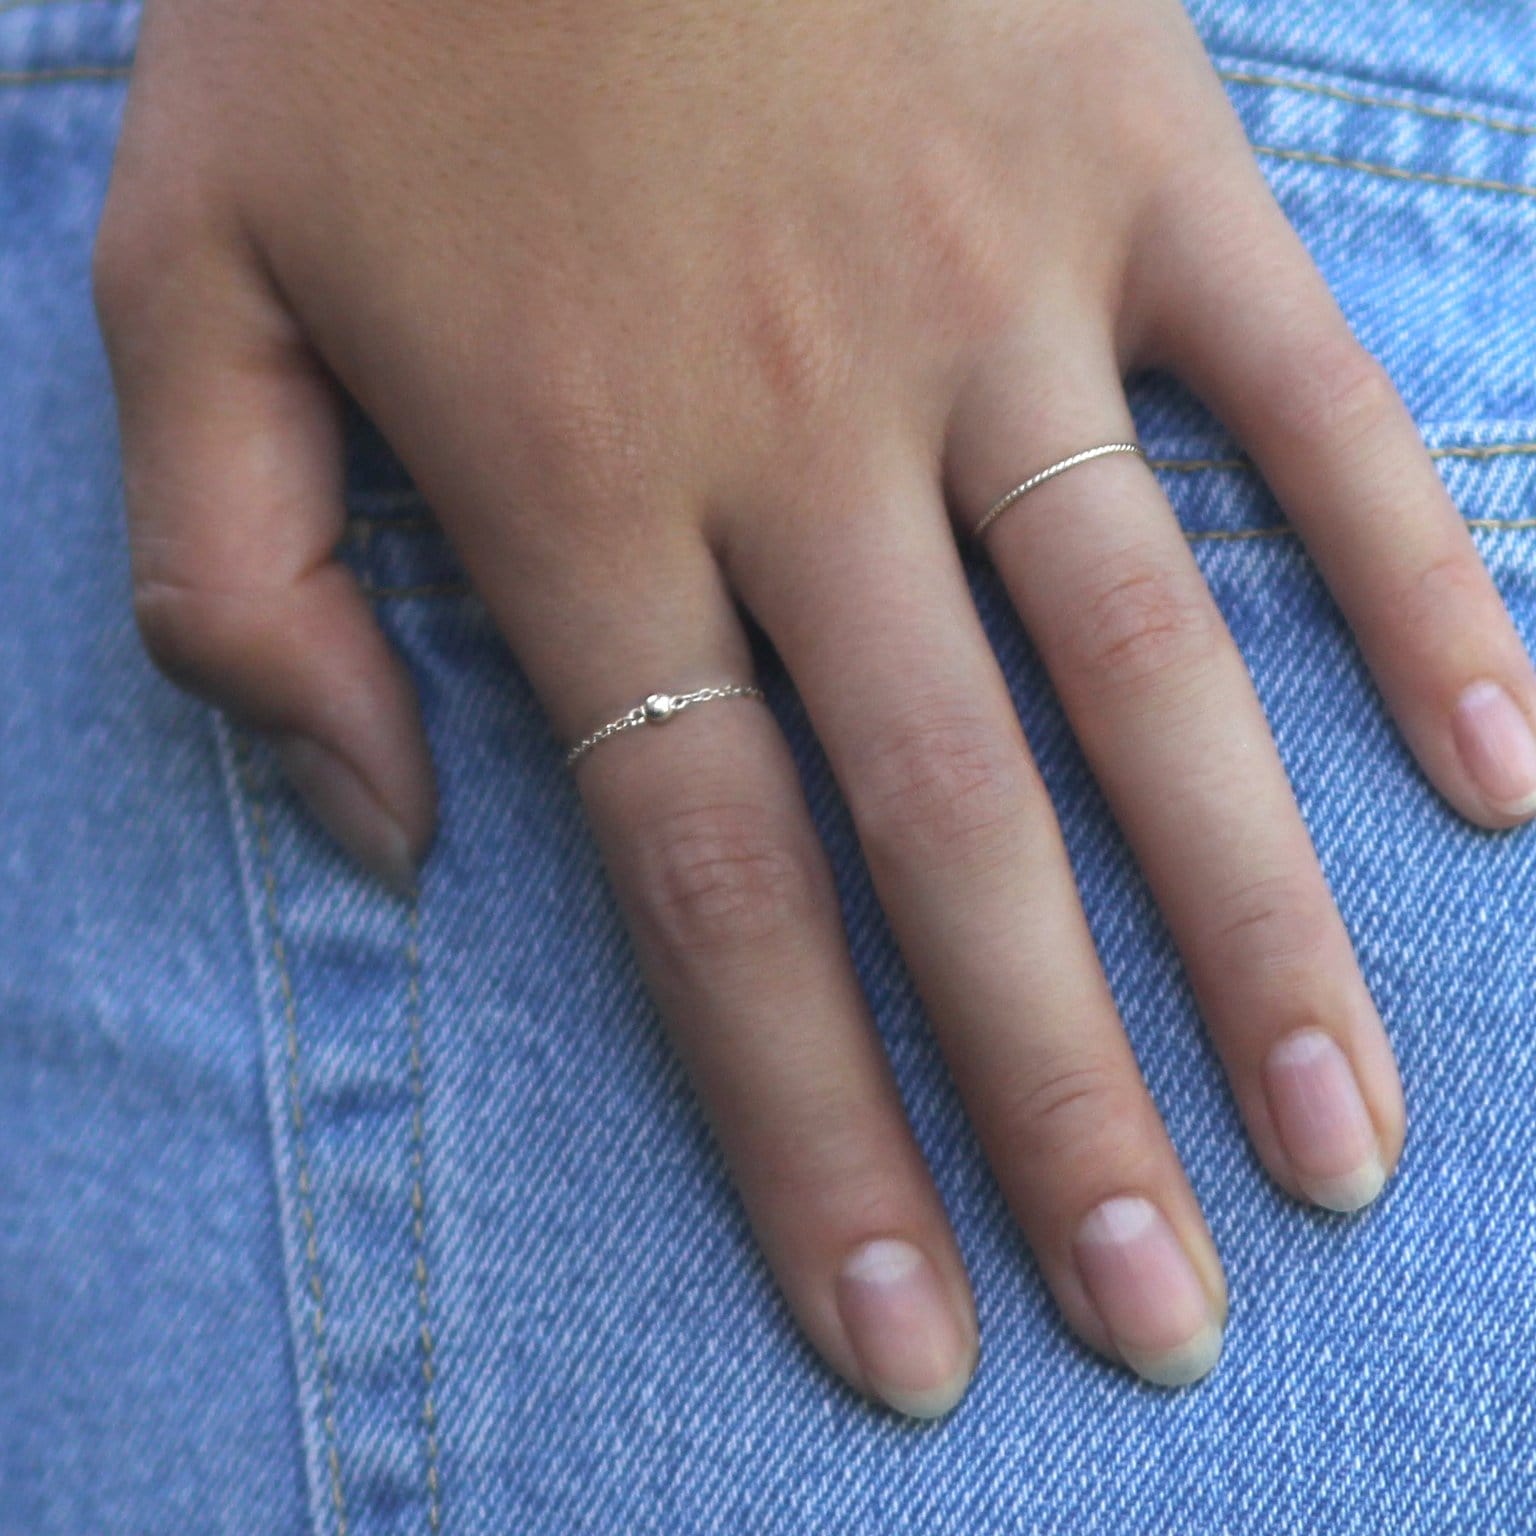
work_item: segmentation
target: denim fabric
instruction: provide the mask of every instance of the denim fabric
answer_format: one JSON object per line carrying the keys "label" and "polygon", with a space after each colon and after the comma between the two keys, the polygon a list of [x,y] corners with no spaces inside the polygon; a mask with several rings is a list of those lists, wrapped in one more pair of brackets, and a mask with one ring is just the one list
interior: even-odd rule
{"label": "denim fabric", "polygon": [[[953,1416],[922,1428],[874,1409],[826,1372],[792,1324],[639,982],[555,740],[422,503],[366,420],[350,430],[348,553],[418,681],[442,784],[442,830],[416,908],[393,901],[354,872],[300,813],[265,752],[154,675],[131,627],[110,386],[89,300],[88,256],[117,130],[139,11],[120,0],[0,0],[0,1392],[0,1531],[10,1536],[122,1533],[489,1533],[1514,1532],[1536,1529],[1536,924],[1536,832],[1491,836],[1458,821],[1414,768],[1312,566],[1263,487],[1205,412],[1166,379],[1133,381],[1140,434],[1248,663],[1403,1069],[1411,1127],[1402,1168],[1375,1209],[1347,1219],[1298,1206],[1273,1189],[1249,1149],[1169,940],[994,576],[976,561],[971,582],[1064,827],[1094,933],[1141,1064],[1224,1256],[1233,1306],[1224,1360],[1204,1384],[1174,1395],[1140,1385],[1068,1336],[1003,1205],[872,897],[841,801],[774,657],[760,662],[837,869],[853,949],[908,1108],[971,1267],[984,1339],[979,1377]],[[1528,645],[1536,645],[1536,38],[1527,1],[1202,0],[1192,8],[1275,189],[1358,329],[1403,390]]]}

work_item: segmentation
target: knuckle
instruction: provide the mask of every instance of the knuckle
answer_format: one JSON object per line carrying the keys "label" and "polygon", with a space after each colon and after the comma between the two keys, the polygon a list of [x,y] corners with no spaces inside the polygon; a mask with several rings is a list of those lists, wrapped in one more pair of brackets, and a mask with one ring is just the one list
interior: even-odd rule
{"label": "knuckle", "polygon": [[1269,395],[1289,434],[1309,442],[1324,440],[1347,445],[1361,441],[1384,421],[1397,404],[1396,388],[1381,364],[1351,336],[1332,336],[1321,342],[1311,335],[1297,341],[1282,366],[1283,375]]}
{"label": "knuckle", "polygon": [[635,846],[643,913],[648,928],[667,954],[680,955],[759,944],[791,931],[811,917],[816,903],[812,876],[768,811],[746,802],[720,802],[673,813],[642,827]]}
{"label": "knuckle", "polygon": [[203,696],[216,697],[227,694],[235,680],[252,674],[271,659],[284,628],[283,608],[289,594],[280,590],[219,584],[210,571],[194,576],[162,569],[135,575],[132,598],[133,615],[143,647],[158,670],[181,687]]}
{"label": "knuckle", "polygon": [[788,250],[761,252],[745,263],[737,282],[737,342],[750,376],[775,417],[797,423],[814,418],[854,395],[855,359],[847,332],[846,311],[815,262],[804,253]]}
{"label": "knuckle", "polygon": [[1443,633],[1448,623],[1461,619],[1473,622],[1489,599],[1490,578],[1475,546],[1434,555],[1412,575],[1394,600],[1393,609],[1407,632]]}
{"label": "knuckle", "polygon": [[1328,961],[1337,954],[1339,923],[1332,903],[1310,883],[1291,876],[1273,876],[1249,883],[1222,902],[1210,945],[1214,968],[1225,975],[1240,974],[1266,994],[1305,997],[1318,991],[1317,978],[1328,973]]}
{"label": "knuckle", "polygon": [[564,479],[576,475],[595,480],[601,472],[611,473],[636,461],[635,428],[630,416],[600,392],[586,389],[579,382],[572,381],[551,387],[546,384],[534,418],[538,439],[550,458],[560,463]]}
{"label": "knuckle", "polygon": [[189,583],[161,578],[145,578],[135,581],[132,603],[134,618],[144,648],[158,669],[171,679],[184,684],[207,673],[211,658],[224,647],[227,630],[208,591]]}
{"label": "knuckle", "polygon": [[895,183],[894,192],[901,214],[902,251],[914,254],[926,285],[922,297],[935,296],[941,311],[967,334],[983,340],[993,338],[1017,316],[1021,298],[1016,252],[1003,223],[992,215],[992,186],[967,149],[943,131],[925,132],[923,143],[913,149]]}
{"label": "knuckle", "polygon": [[[1106,130],[1098,140],[1103,152],[1115,156],[1115,169],[1123,175],[1125,154],[1134,155],[1137,174],[1134,184],[1149,190],[1162,185],[1196,154],[1206,163],[1212,124],[1204,102],[1148,74],[1150,61],[1164,57],[1165,49],[1142,50],[1139,63],[1133,59],[1138,39],[1121,38],[1116,57],[1102,61],[1100,99],[1107,115]],[[1125,89],[1127,79],[1138,80],[1137,89]]]}
{"label": "knuckle", "polygon": [[1101,1161],[1107,1147],[1136,1134],[1143,1121],[1142,1106],[1137,1102],[1138,1084],[1127,1081],[1125,1073],[1107,1061],[1083,1057],[1048,1064],[1004,1091],[1001,1117],[1008,1145],[1019,1150],[1027,1161],[1092,1157]]}
{"label": "knuckle", "polygon": [[528,326],[522,350],[526,361],[509,380],[498,380],[517,425],[517,449],[524,482],[546,488],[539,500],[557,502],[579,518],[584,507],[610,506],[616,496],[633,503],[640,497],[649,441],[637,401],[644,397],[625,390],[609,356],[582,324],[547,318]]}
{"label": "knuckle", "polygon": [[880,1148],[877,1135],[871,1134],[867,1106],[857,1103],[841,1104],[842,1120],[836,1124],[819,1123],[800,1135],[792,1129],[771,1136],[753,1148],[753,1164],[762,1182],[803,1225],[841,1231],[900,1231],[913,1229],[913,1200],[901,1171]]}
{"label": "knuckle", "polygon": [[1067,633],[1063,659],[1070,673],[1092,689],[1137,687],[1200,674],[1213,656],[1218,637],[1218,622],[1207,593],[1197,590],[1193,580],[1145,563],[1129,568],[1112,566],[1095,579]]}
{"label": "knuckle", "polygon": [[1342,1020],[1347,1019],[1352,1007],[1348,993],[1338,977],[1317,966],[1284,973],[1274,972],[1267,979],[1269,984],[1258,989],[1252,1008],[1252,1016],[1256,1024],[1255,1037],[1261,1043],[1276,1041],[1302,1030],[1313,1030],[1336,1036]]}
{"label": "knuckle", "polygon": [[867,850],[875,861],[954,859],[967,863],[1002,856],[1014,848],[1030,807],[1027,765],[1023,752],[987,720],[949,708],[915,709],[887,728],[861,756],[851,777],[853,812]]}

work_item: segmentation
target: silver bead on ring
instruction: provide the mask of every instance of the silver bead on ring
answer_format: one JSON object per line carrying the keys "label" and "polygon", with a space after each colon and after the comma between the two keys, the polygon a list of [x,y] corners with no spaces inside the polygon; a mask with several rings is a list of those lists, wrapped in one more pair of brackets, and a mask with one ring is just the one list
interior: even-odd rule
{"label": "silver bead on ring", "polygon": [[570,768],[595,745],[620,732],[640,726],[665,724],[685,709],[697,704],[718,699],[741,697],[763,698],[762,690],[754,685],[721,685],[700,688],[687,693],[675,694],[659,692],[648,695],[643,701],[573,745],[566,754],[565,765]]}

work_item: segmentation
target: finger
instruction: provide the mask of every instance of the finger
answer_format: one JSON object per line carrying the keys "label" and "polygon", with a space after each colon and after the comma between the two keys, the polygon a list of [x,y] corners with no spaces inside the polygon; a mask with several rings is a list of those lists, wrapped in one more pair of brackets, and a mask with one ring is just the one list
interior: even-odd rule
{"label": "finger", "polygon": [[1147,240],[1161,355],[1217,412],[1252,456],[1302,538],[1349,622],[1389,706],[1429,777],[1461,814],[1488,828],[1509,827],[1536,814],[1536,673],[1464,522],[1442,483],[1410,414],[1381,365],[1359,345],[1320,273],[1247,156],[1239,195],[1201,199],[1161,222]]}
{"label": "finger", "polygon": [[[579,787],[633,937],[641,968],[714,1130],[765,1256],[798,1321],[827,1361],[851,1383],[905,1413],[927,1417],[948,1411],[962,1394],[978,1359],[977,1323],[964,1265],[853,973],[827,862],[810,823],[791,758],[769,711],[759,701],[724,699],[689,707],[662,723],[625,730],[597,744],[574,765]],[[494,593],[525,664],[565,739],[579,741],[653,692],[750,681],[750,651],[709,553],[690,535],[681,549],[649,543],[645,581],[609,586],[566,572],[513,597]]]}
{"label": "finger", "polygon": [[333,387],[249,260],[206,242],[177,246],[167,235],[105,225],[95,251],[94,292],[115,383],[122,446],[136,617],[151,657],[173,680],[255,728],[273,733],[285,769],[318,818],[355,857],[394,886],[408,888],[433,831],[434,795],[430,762],[410,680],[377,625],[353,576],[333,555],[345,525],[340,407]]}
{"label": "finger", "polygon": [[[1155,479],[1138,459],[1123,455],[1084,463],[1036,487],[989,526],[984,541],[1049,672],[1087,758],[1136,854],[1175,937],[1257,1150],[1274,1177],[1295,1195],[1338,1209],[1354,1209],[1375,1196],[1402,1149],[1404,1109],[1394,1058],[1281,764],[1248,672]],[[977,521],[994,500],[1029,473],[1086,446],[1135,436],[1109,343],[1085,329],[1069,338],[1021,342],[979,374],[957,413],[951,476],[958,504]],[[1021,464],[1018,444],[1041,445]],[[1036,387],[1043,376],[1054,380],[1048,397]]]}
{"label": "finger", "polygon": [[729,537],[730,572],[790,666],[850,806],[876,887],[938,1031],[939,1041],[1013,1210],[1070,1325],[1090,1344],[1157,1382],[1193,1381],[1215,1363],[1226,1313],[1225,1279],[1200,1210],[1139,1074],[1096,957],[1058,829],[969,595],[929,467],[903,466],[899,453],[870,451],[862,462],[882,466],[878,483],[826,485],[804,491],[805,525],[748,508]]}

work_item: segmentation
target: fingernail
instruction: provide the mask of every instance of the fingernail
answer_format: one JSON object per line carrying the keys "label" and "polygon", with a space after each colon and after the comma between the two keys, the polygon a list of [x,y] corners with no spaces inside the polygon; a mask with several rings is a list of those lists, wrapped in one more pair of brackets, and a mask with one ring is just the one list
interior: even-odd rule
{"label": "fingernail", "polygon": [[1495,682],[1485,680],[1471,684],[1461,696],[1454,714],[1454,736],[1467,771],[1492,807],[1506,815],[1525,816],[1536,810],[1536,738],[1526,717],[1507,691]]}
{"label": "fingernail", "polygon": [[368,784],[340,755],[308,738],[289,736],[274,743],[278,759],[288,779],[323,826],[358,862],[385,882],[395,893],[408,896],[415,890],[416,866],[404,830],[384,809]]}
{"label": "fingernail", "polygon": [[1354,1211],[1373,1200],[1386,1182],[1376,1135],[1348,1058],[1334,1040],[1321,1030],[1309,1029],[1292,1033],[1271,1050],[1265,1069],[1266,1090],[1277,1131],[1303,1190],[1316,1203],[1337,1211]]}
{"label": "fingernail", "polygon": [[1122,1196],[1104,1201],[1083,1220],[1074,1248],[1083,1283],[1126,1363],[1143,1378],[1159,1385],[1176,1386],[1190,1383],[1209,1373],[1220,1355],[1224,1335],[1193,1265],[1162,1212],[1146,1198]]}
{"label": "fingernail", "polygon": [[931,1418],[947,1412],[961,1399],[971,1375],[970,1348],[934,1265],[920,1249],[903,1240],[881,1239],[865,1243],[846,1260],[837,1282],[838,1306],[852,1346],[873,1390],[894,1409],[916,1417]]}

